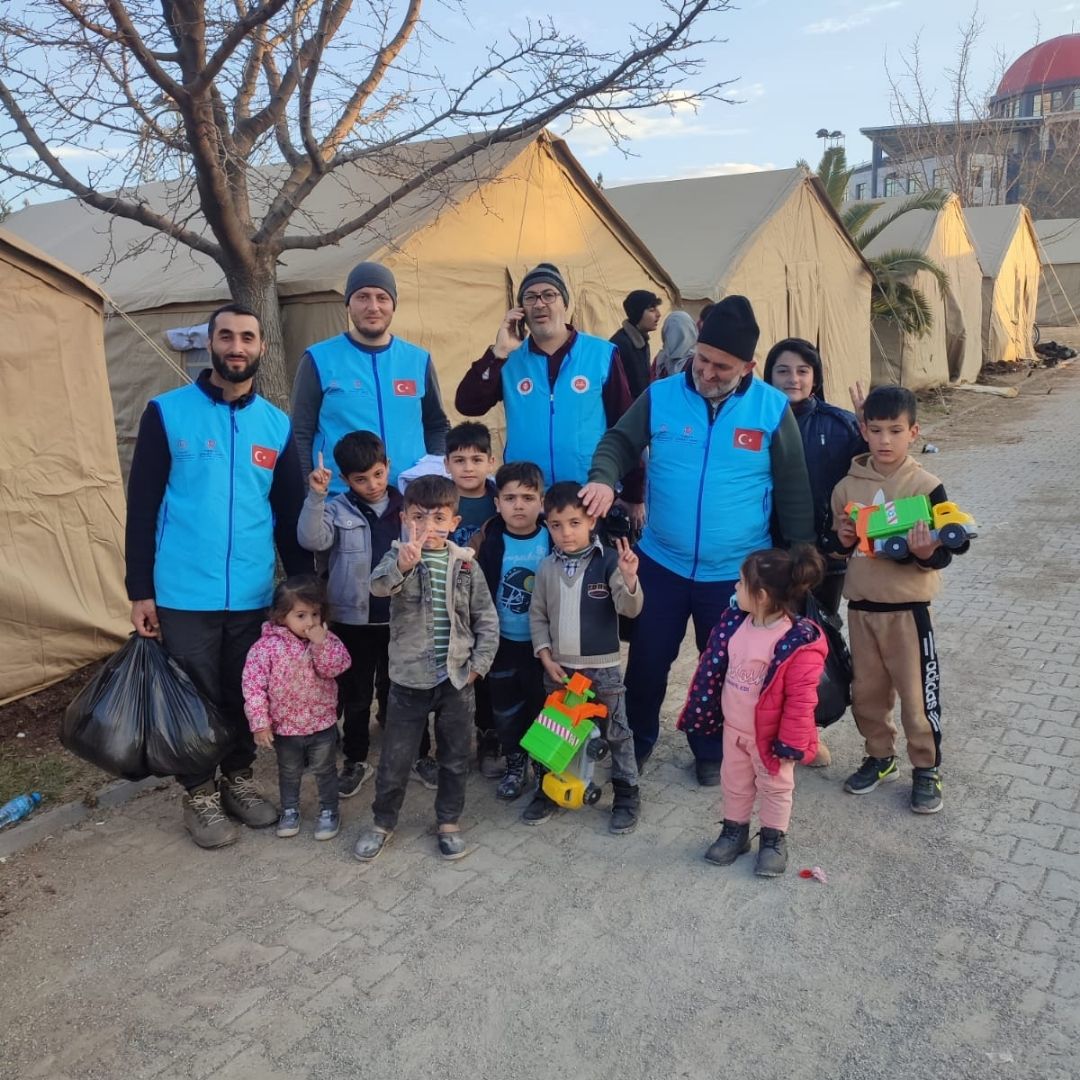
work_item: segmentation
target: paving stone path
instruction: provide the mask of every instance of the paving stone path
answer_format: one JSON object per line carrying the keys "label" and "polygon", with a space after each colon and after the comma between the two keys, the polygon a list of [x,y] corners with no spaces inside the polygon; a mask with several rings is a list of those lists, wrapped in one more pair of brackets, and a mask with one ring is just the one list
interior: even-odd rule
{"label": "paving stone path", "polygon": [[[788,875],[773,882],[754,878],[750,857],[723,871],[700,859],[718,827],[713,795],[694,786],[683,741],[669,731],[643,780],[644,816],[635,835],[608,836],[606,805],[528,828],[474,775],[464,822],[476,850],[459,864],[439,862],[430,828],[432,794],[413,784],[396,842],[374,865],[360,866],[349,854],[358,827],[369,815],[370,789],[344,804],[345,829],[336,842],[316,844],[306,832],[294,841],[248,832],[233,849],[200,853],[181,832],[178,795],[170,788],[101,814],[0,866],[13,907],[0,922],[0,1077],[255,1080],[546,1078],[846,1078],[1071,1078],[1078,1074],[1080,991],[1077,906],[1080,889],[1080,514],[1077,510],[1080,371],[1065,369],[1029,380],[1011,411],[999,406],[989,427],[938,424],[931,435],[943,453],[927,460],[957,501],[977,513],[984,535],[949,571],[945,598],[934,606],[943,673],[945,810],[930,819],[909,814],[907,778],[864,798],[846,796],[839,786],[862,752],[850,719],[829,731],[835,765],[799,774]],[[686,648],[665,715],[671,724],[693,660]],[[823,866],[830,883],[801,880],[795,870]]]}

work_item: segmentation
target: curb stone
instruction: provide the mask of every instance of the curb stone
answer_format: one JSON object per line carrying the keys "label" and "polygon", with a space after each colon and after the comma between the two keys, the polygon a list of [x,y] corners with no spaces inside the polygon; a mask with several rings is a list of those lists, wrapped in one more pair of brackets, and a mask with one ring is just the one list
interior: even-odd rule
{"label": "curb stone", "polygon": [[15,854],[45,839],[59,831],[80,823],[96,810],[114,808],[123,804],[141,793],[167,785],[170,780],[160,777],[150,777],[140,781],[117,780],[102,787],[95,794],[93,807],[83,802],[70,802],[33,815],[0,833],[0,859]]}

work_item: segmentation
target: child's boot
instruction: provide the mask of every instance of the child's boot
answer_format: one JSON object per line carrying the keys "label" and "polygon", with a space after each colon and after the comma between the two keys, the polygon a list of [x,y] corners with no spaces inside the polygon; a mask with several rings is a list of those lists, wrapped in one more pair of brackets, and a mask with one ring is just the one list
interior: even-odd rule
{"label": "child's boot", "polygon": [[920,814],[935,814],[942,808],[941,781],[938,767],[913,769],[911,800],[910,804],[912,812]]}
{"label": "child's boot", "polygon": [[528,766],[528,756],[523,751],[506,755],[506,768],[502,778],[496,790],[496,797],[502,800],[511,801],[517,799],[523,792],[527,784]]}
{"label": "child's boot", "polygon": [[756,875],[768,877],[780,876],[785,872],[788,860],[786,848],[786,835],[783,831],[762,826],[759,833],[759,848],[754,871]]}
{"label": "child's boot", "polygon": [[751,848],[749,822],[741,823],[724,819],[721,833],[705,854],[704,859],[718,865],[724,866],[732,864],[739,855],[749,852]]}
{"label": "child's boot", "polygon": [[525,824],[534,826],[539,825],[549,820],[558,807],[544,792],[542,784],[543,777],[547,770],[539,765],[534,764],[534,769],[536,780],[536,788],[532,799],[521,815],[521,819]]}
{"label": "child's boot", "polygon": [[638,822],[640,810],[640,792],[637,784],[631,784],[624,780],[614,779],[612,783],[614,792],[609,830],[612,834],[623,834],[631,832],[635,829]]}

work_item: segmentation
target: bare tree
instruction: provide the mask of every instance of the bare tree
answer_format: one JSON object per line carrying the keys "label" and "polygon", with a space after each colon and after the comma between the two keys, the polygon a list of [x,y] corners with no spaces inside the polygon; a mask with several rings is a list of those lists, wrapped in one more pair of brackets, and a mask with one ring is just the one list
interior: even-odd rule
{"label": "bare tree", "polygon": [[[562,116],[599,123],[618,146],[620,115],[661,105],[672,109],[722,97],[723,81],[693,83],[702,70],[698,27],[708,15],[729,10],[731,0],[658,0],[654,22],[629,26],[624,43],[590,44],[547,19],[530,20],[499,34],[459,76],[437,71],[430,54],[437,44],[455,60],[466,46],[451,51],[446,40],[455,30],[474,40],[464,0],[447,0],[425,13],[423,0],[40,0],[0,12],[0,142],[0,177],[70,193],[95,210],[134,221],[212,259],[220,266],[233,298],[260,312],[269,342],[262,388],[279,403],[287,396],[276,273],[282,254],[336,244],[377,221],[389,208],[477,155],[481,149],[528,136]],[[384,198],[353,204],[330,229],[304,216],[304,203],[320,183],[364,162],[391,179]],[[428,156],[418,165],[407,144],[445,137]],[[139,185],[167,179],[154,200],[143,195]],[[76,169],[72,149],[93,165]]]}
{"label": "bare tree", "polygon": [[895,127],[877,135],[890,154],[887,172],[901,182],[910,180],[922,190],[938,187],[955,192],[965,206],[993,205],[1021,199],[1037,217],[1080,213],[1080,192],[1068,177],[1080,160],[1080,114],[1068,108],[1053,112],[1048,108],[1040,118],[1022,118],[991,108],[991,101],[1010,60],[998,51],[991,82],[985,86],[975,85],[973,73],[985,28],[977,4],[959,29],[952,65],[944,69],[944,89],[938,89],[923,63],[920,34],[892,65],[886,57],[885,68],[891,91],[891,112]]}

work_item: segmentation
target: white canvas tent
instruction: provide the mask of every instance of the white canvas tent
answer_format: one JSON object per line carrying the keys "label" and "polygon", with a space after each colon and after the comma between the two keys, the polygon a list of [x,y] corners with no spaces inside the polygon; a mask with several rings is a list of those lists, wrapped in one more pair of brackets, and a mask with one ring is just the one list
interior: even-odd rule
{"label": "white canvas tent", "polygon": [[38,690],[114,650],[130,628],[123,579],[124,502],[105,367],[102,294],[90,282],[7,231],[0,228],[0,533],[3,555],[0,565],[0,703]]}
{"label": "white canvas tent", "polygon": [[[933,311],[933,328],[924,338],[906,334],[880,319],[874,320],[871,348],[874,385],[893,384],[915,389],[944,384],[951,381],[974,382],[982,367],[982,272],[958,197],[952,195],[940,211],[915,210],[904,213],[874,238],[864,251],[869,259],[894,250],[915,250],[931,257],[949,276],[944,296],[933,275],[921,270],[912,275],[908,283],[922,291]],[[868,224],[891,210],[901,199],[884,200]]]}
{"label": "white canvas tent", "polygon": [[1044,219],[1034,223],[1041,249],[1042,274],[1036,316],[1039,326],[1074,326],[1080,324],[1080,219]]}
{"label": "white canvas tent", "polygon": [[775,341],[792,335],[806,338],[819,346],[825,363],[825,392],[830,401],[845,403],[848,388],[856,379],[869,380],[868,352],[871,272],[842,226],[819,181],[800,168],[784,170],[631,185],[606,190],[608,198],[674,278],[686,308],[695,313],[705,304],[730,294],[744,294],[751,300],[761,330],[759,361]]}
{"label": "white canvas tent", "polygon": [[[387,210],[371,227],[334,247],[284,252],[278,274],[287,359],[294,365],[307,346],[347,328],[342,289],[349,269],[364,258],[385,262],[397,276],[399,300],[392,331],[432,351],[449,412],[460,376],[490,343],[525,271],[540,260],[558,263],[571,288],[571,315],[577,327],[607,337],[622,323],[621,299],[634,288],[651,288],[670,306],[676,299],[675,285],[657,260],[613,209],[561,140],[545,134],[485,150]],[[126,465],[147,398],[183,381],[156,349],[165,350],[173,362],[182,366],[181,355],[167,350],[165,330],[199,323],[230,296],[215,262],[184,247],[173,252],[164,238],[135,223],[108,217],[69,200],[27,208],[8,219],[11,228],[77,268],[101,278],[103,288],[127,318],[111,314],[106,327],[106,346],[121,460]],[[443,157],[459,140],[439,140],[398,148],[393,163],[375,160],[329,175],[310,196],[294,221],[298,233],[335,227],[398,186],[402,178]],[[157,207],[167,203],[167,186],[155,183],[140,189],[141,196]],[[260,200],[259,176],[274,176],[270,169],[249,179],[255,201]],[[125,257],[104,276],[112,251]],[[197,214],[190,227],[206,228]],[[488,418],[497,430],[501,417]]]}
{"label": "white canvas tent", "polygon": [[1034,357],[1033,334],[1039,289],[1040,266],[1037,237],[1027,208],[1019,204],[965,208],[964,212],[983,272],[982,295],[983,299],[982,332],[983,362],[1010,362]]}

